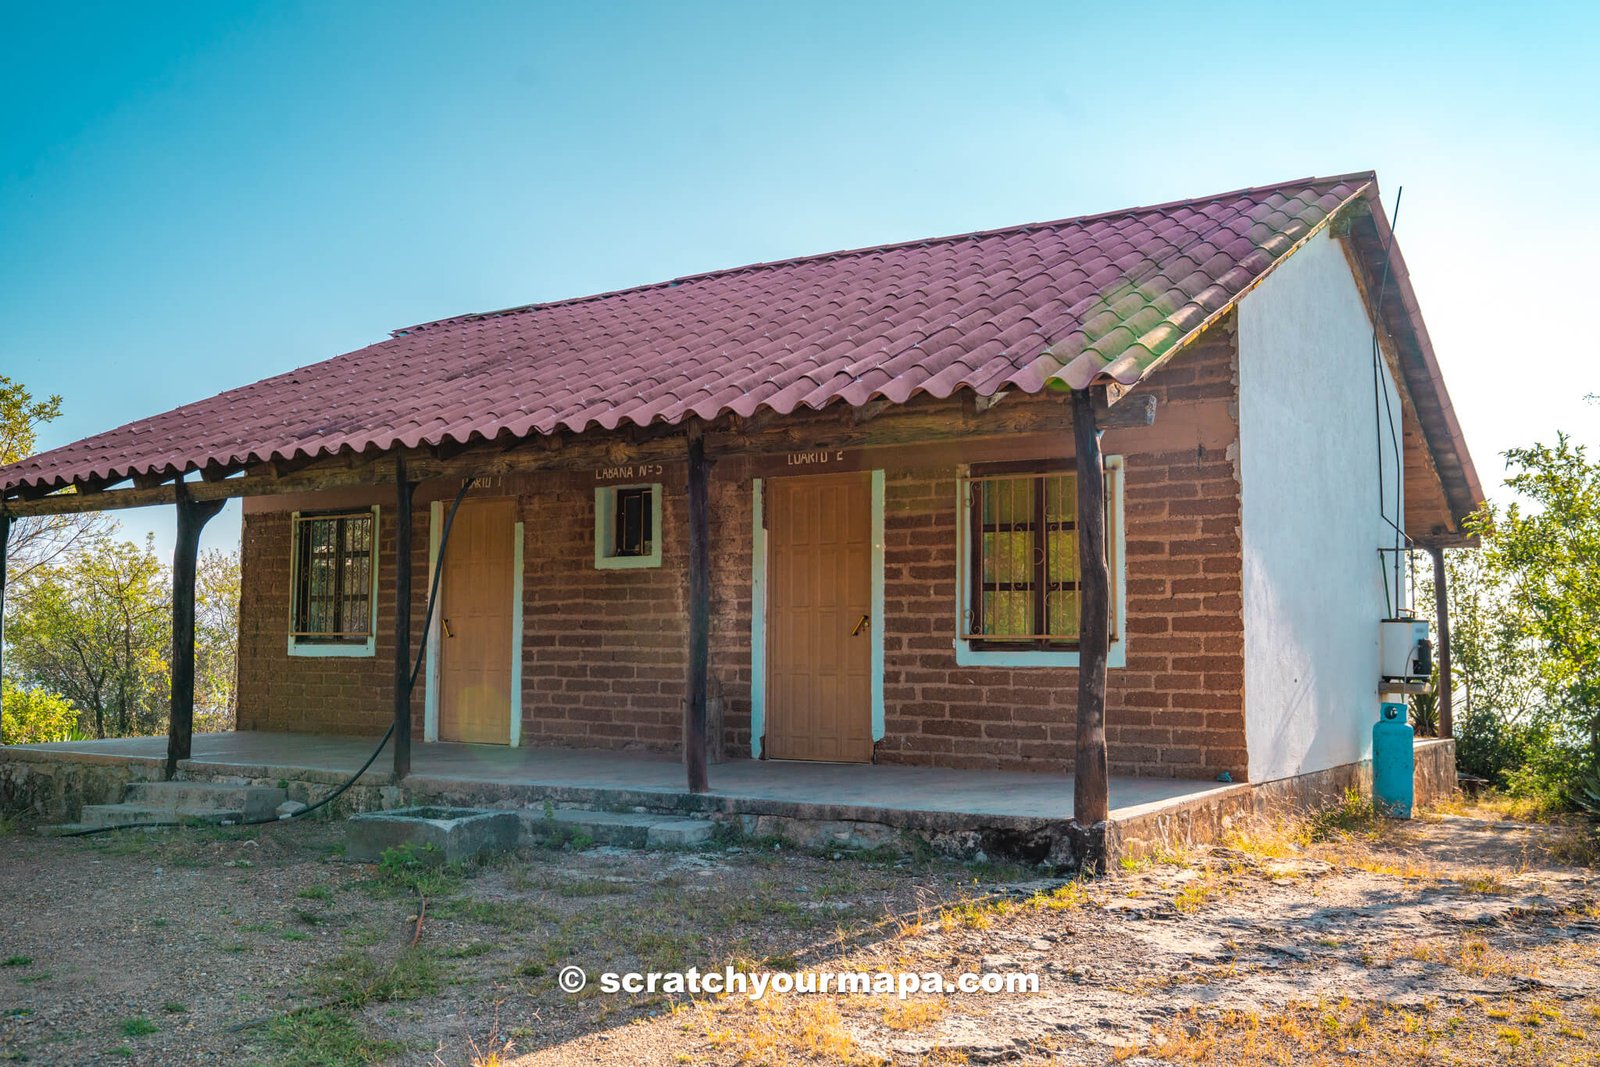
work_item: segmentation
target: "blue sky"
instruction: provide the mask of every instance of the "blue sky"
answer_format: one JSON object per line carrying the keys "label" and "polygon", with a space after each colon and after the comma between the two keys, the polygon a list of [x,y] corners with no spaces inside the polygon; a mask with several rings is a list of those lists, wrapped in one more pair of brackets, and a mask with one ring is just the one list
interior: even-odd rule
{"label": "blue sky", "polygon": [[[383,338],[390,329],[446,315],[610,289],[739,263],[1099,211],[1303,176],[1377,168],[1388,202],[1405,185],[1398,231],[1453,396],[1485,483],[1499,482],[1501,450],[1567,429],[1600,446],[1598,340],[1579,324],[1599,230],[1598,5],[1381,4],[1292,9],[1284,5],[910,4],[167,3],[0,3],[0,372],[65,400],[65,416],[44,433],[44,448]],[[125,529],[171,543],[167,515],[125,512]],[[237,504],[208,530],[209,545],[237,539]]]}

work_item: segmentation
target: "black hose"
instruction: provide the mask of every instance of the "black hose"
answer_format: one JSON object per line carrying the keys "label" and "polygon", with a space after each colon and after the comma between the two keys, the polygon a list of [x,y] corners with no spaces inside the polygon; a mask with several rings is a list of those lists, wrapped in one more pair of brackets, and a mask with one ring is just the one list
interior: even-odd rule
{"label": "black hose", "polygon": [[[243,826],[276,825],[300,819],[332,802],[349,789],[372,765],[393,736],[396,724],[392,719],[385,733],[361,767],[329,794],[315,803],[292,813],[266,818],[208,823],[202,820],[175,820],[153,821],[83,829],[56,835],[62,837],[88,836],[119,830],[164,828],[203,825]],[[455,516],[471,485],[471,479],[465,479],[445,517],[421,630],[424,638],[407,681],[407,697],[412,693],[424,662],[426,650],[426,636],[431,625],[444,564],[445,552]]]}

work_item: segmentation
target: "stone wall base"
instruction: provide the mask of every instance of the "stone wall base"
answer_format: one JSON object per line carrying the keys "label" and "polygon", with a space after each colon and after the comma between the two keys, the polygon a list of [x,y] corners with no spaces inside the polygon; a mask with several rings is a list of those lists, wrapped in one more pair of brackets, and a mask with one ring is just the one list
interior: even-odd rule
{"label": "stone wall base", "polygon": [[[1092,828],[1069,821],[882,809],[837,804],[766,801],[736,797],[648,792],[594,787],[474,783],[414,776],[397,786],[386,773],[371,773],[337,799],[330,814],[343,815],[424,803],[489,808],[536,808],[541,806],[704,816],[743,836],[781,839],[813,849],[929,851],[964,859],[1002,860],[1062,870],[1101,869],[1117,861],[1215,841],[1246,818],[1277,812],[1304,811],[1336,802],[1352,787],[1366,794],[1372,781],[1370,761],[1267,783],[1246,784],[1191,800],[1180,800]],[[119,803],[129,782],[161,779],[162,761],[76,754],[71,758],[29,750],[10,750],[0,760],[0,812],[38,822],[76,822],[85,804]],[[226,773],[198,764],[183,764],[178,776],[185,780],[285,788],[291,799],[312,805],[345,781],[340,773],[302,769],[247,768]],[[1454,741],[1428,739],[1416,744],[1416,802],[1419,809],[1450,795],[1455,783]]]}
{"label": "stone wall base", "polygon": [[[1211,843],[1246,818],[1282,813],[1304,812],[1337,803],[1352,789],[1369,797],[1373,779],[1370,759],[1293,777],[1245,786],[1234,792],[1193,802],[1180,801],[1157,811],[1115,821],[1107,833],[1108,859],[1139,858],[1167,849]],[[1454,739],[1419,739],[1414,745],[1414,805],[1418,811],[1449,797],[1456,790],[1455,747]]]}

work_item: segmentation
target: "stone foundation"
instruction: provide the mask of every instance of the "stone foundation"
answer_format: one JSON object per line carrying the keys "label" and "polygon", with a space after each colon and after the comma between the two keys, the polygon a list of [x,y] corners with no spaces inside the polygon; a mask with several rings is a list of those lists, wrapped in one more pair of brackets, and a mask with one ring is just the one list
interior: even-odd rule
{"label": "stone foundation", "polygon": [[[1210,843],[1246,817],[1276,812],[1306,810],[1339,801],[1348,789],[1371,790],[1369,761],[1259,785],[1243,784],[1189,800],[1179,799],[1120,817],[1102,830],[1055,819],[973,814],[584,786],[479,782],[414,775],[398,786],[387,772],[370,771],[331,806],[333,815],[345,815],[417,804],[509,809],[567,808],[707,817],[746,837],[782,839],[806,848],[928,850],[958,858],[1002,860],[1065,869],[1096,867],[1178,846]],[[85,803],[118,803],[128,782],[161,779],[162,760],[62,754],[13,749],[0,754],[0,811],[40,822],[76,821]],[[345,781],[339,772],[280,767],[213,766],[184,760],[178,770],[184,780],[286,788],[291,799],[311,805]],[[1416,744],[1416,804],[1421,809],[1451,794],[1455,780],[1454,741],[1427,739]]]}

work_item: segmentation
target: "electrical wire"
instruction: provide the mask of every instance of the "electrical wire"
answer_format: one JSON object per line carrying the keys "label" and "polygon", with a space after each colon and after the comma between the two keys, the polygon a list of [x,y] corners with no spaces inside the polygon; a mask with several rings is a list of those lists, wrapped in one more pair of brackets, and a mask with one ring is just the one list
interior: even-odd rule
{"label": "electrical wire", "polygon": [[[387,730],[361,767],[330,793],[313,804],[293,812],[266,818],[231,820],[213,823],[197,819],[150,821],[76,830],[56,835],[62,837],[80,837],[121,830],[144,829],[213,825],[236,827],[277,825],[298,820],[331,803],[354,785],[372,765],[394,735],[397,723],[392,719]],[[410,697],[423,664],[426,652],[426,636],[431,625],[444,565],[445,551],[456,514],[471,486],[471,479],[465,479],[445,516],[435,565],[432,576],[421,631],[424,637],[406,684],[406,697]]]}
{"label": "electrical wire", "polygon": [[[1373,380],[1374,424],[1377,466],[1378,515],[1394,532],[1394,567],[1392,577],[1383,559],[1384,549],[1379,550],[1380,569],[1382,573],[1387,613],[1393,619],[1399,610],[1402,542],[1409,542],[1409,537],[1398,523],[1403,510],[1403,482],[1401,478],[1401,450],[1388,388],[1382,378],[1379,333],[1391,266],[1391,259],[1403,193],[1403,185],[1397,189],[1391,217],[1389,238],[1384,248],[1383,267],[1374,311],[1371,344]],[[1387,511],[1388,497],[1384,472],[1384,451],[1383,430],[1385,420],[1388,424],[1390,444],[1395,464],[1395,518],[1391,519]]]}

